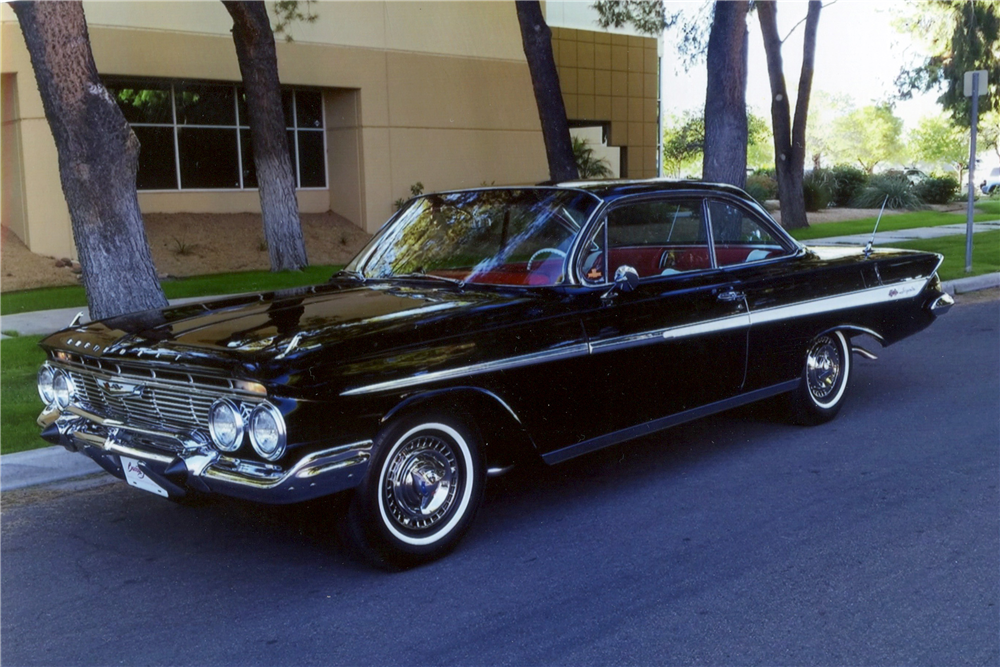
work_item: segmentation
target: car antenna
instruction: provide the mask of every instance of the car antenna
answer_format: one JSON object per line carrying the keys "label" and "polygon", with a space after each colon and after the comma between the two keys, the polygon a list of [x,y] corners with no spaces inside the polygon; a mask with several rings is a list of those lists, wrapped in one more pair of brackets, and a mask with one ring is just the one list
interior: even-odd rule
{"label": "car antenna", "polygon": [[864,254],[865,258],[869,257],[871,253],[874,240],[878,225],[884,211],[888,199],[888,195],[886,195],[883,202],[881,209],[871,236],[864,249]]}

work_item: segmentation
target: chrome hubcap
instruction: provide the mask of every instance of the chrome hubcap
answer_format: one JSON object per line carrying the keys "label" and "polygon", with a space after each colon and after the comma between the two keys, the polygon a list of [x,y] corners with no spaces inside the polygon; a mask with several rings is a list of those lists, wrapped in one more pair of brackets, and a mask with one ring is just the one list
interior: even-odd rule
{"label": "chrome hubcap", "polygon": [[458,494],[461,481],[454,448],[448,441],[434,435],[420,434],[409,440],[399,448],[388,463],[383,485],[383,500],[389,515],[400,527],[412,530],[426,530],[432,528],[444,518],[452,507]]}
{"label": "chrome hubcap", "polygon": [[835,391],[841,372],[841,362],[839,350],[834,340],[824,335],[816,341],[810,350],[807,357],[807,380],[809,391],[814,398],[821,401],[828,397]]}

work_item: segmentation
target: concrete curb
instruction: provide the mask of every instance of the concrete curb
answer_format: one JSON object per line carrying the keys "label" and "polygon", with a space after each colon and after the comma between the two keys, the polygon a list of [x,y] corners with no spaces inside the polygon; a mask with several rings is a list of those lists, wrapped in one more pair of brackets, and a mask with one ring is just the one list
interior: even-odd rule
{"label": "concrete curb", "polygon": [[[61,482],[102,472],[100,467],[84,455],[71,453],[60,446],[52,446],[43,448],[0,456],[0,491],[6,491]],[[1000,272],[948,281],[944,283],[945,290],[951,294],[959,294],[980,290],[1000,287]],[[59,316],[64,323],[38,333],[47,333],[66,325],[78,309],[66,309],[73,312],[67,317]],[[9,318],[4,318],[5,326]]]}
{"label": "concrete curb", "polygon": [[53,483],[94,474],[104,471],[95,462],[83,455],[71,453],[59,445],[5,455],[0,458],[0,490],[5,491]]}

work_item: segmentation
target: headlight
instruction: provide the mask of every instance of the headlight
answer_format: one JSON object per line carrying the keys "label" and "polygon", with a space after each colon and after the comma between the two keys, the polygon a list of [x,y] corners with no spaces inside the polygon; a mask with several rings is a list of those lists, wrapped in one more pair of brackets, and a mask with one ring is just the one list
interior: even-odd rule
{"label": "headlight", "polygon": [[242,443],[244,431],[244,420],[238,407],[230,399],[220,398],[211,406],[209,413],[209,428],[212,439],[218,449],[227,452],[232,452],[238,449]]}
{"label": "headlight", "polygon": [[57,369],[53,371],[52,390],[56,405],[62,409],[68,407],[74,397],[75,391],[73,383],[68,374]]}
{"label": "headlight", "polygon": [[38,392],[41,399],[46,406],[50,406],[54,403],[55,399],[53,388],[54,372],[51,367],[47,365],[43,365],[39,370],[37,376]]}
{"label": "headlight", "polygon": [[251,414],[249,432],[251,443],[256,452],[267,460],[276,460],[284,453],[286,438],[285,424],[280,411],[269,403],[260,403]]}

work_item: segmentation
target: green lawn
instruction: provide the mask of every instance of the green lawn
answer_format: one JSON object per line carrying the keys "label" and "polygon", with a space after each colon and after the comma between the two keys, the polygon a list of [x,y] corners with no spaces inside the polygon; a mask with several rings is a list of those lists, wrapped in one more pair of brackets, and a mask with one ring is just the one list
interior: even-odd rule
{"label": "green lawn", "polygon": [[[161,283],[168,299],[208,296],[283,289],[326,282],[342,266],[311,266],[301,271],[290,271],[275,273],[268,271],[256,271],[195,276]],[[31,311],[73,307],[86,307],[87,303],[83,286],[64,286],[5,293],[0,295],[0,316]]]}
{"label": "green lawn", "polygon": [[[966,213],[945,213],[934,211],[916,211],[907,213],[883,216],[879,224],[878,231],[891,231],[963,223],[967,221]],[[803,241],[821,238],[859,234],[871,234],[878,216],[867,218],[838,222],[816,224],[804,229],[790,230],[790,234],[798,240]],[[984,211],[978,208],[974,216],[974,221],[987,221],[999,219],[1000,211]],[[1000,202],[986,202],[990,205]]]}
{"label": "green lawn", "polygon": [[951,280],[976,275],[1000,271],[1000,230],[978,233],[973,236],[973,274],[965,274],[966,235],[959,235],[930,239],[917,240],[904,243],[892,243],[894,247],[937,252],[943,254],[945,258],[939,270],[939,275],[942,280]]}
{"label": "green lawn", "polygon": [[995,217],[1000,217],[1000,199],[991,198],[987,200],[982,199],[975,204],[975,208],[984,213],[987,213]]}
{"label": "green lawn", "polygon": [[3,399],[0,408],[0,453],[4,454],[47,446],[46,442],[39,437],[39,429],[35,421],[43,406],[36,390],[36,372],[46,357],[37,344],[43,336],[25,336],[0,340],[0,383]]}

